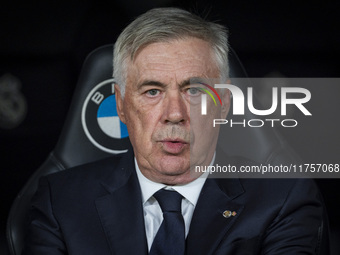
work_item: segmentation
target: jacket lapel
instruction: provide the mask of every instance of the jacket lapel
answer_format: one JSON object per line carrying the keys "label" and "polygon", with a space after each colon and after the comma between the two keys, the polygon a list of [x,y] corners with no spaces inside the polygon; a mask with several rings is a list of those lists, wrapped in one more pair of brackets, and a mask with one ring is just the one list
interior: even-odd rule
{"label": "jacket lapel", "polygon": [[[111,250],[111,254],[148,254],[147,242],[146,239],[144,221],[141,192],[134,166],[133,154],[129,152],[129,155],[124,156],[118,165],[114,167],[112,176],[101,184],[107,190],[108,194],[96,200],[96,207]],[[214,179],[208,178],[202,190],[192,218],[186,246],[188,255],[194,254],[197,255],[202,254],[206,255],[213,254],[221,241],[226,235],[242,211],[243,207],[232,200],[241,195],[244,191],[239,179]],[[222,216],[225,211],[235,212],[236,215],[228,217]]]}
{"label": "jacket lapel", "polygon": [[121,166],[116,167],[111,179],[105,181],[103,185],[109,194],[99,198],[96,201],[97,210],[111,250],[111,254],[147,254],[147,243],[145,233],[144,221],[142,204],[141,193],[133,161],[133,155],[119,164]]}
{"label": "jacket lapel", "polygon": [[[195,255],[202,254],[206,255],[213,254],[221,241],[226,235],[242,211],[244,206],[236,203],[233,200],[244,192],[244,191],[239,179],[214,179],[208,178],[202,190],[194,212],[186,242],[187,252],[188,255],[195,254]],[[233,215],[227,215],[229,210]]]}

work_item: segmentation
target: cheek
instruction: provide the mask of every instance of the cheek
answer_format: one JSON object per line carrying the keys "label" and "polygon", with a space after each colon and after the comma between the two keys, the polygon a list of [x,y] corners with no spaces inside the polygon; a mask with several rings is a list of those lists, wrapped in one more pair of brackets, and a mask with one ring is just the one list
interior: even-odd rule
{"label": "cheek", "polygon": [[213,127],[213,119],[215,119],[210,117],[212,116],[201,116],[203,117],[192,119],[191,122],[191,130],[197,140],[199,139],[201,140],[205,137],[209,136],[214,132]]}
{"label": "cheek", "polygon": [[[195,114],[191,113],[191,130],[194,140],[193,146],[202,148],[199,150],[208,150],[209,148],[215,140],[218,135],[219,130],[215,127],[214,129],[213,125],[214,119],[221,119],[221,113],[220,106],[217,106],[213,103],[212,105],[208,105],[207,115],[201,115],[201,111],[195,113]],[[197,149],[199,148],[194,148]]]}
{"label": "cheek", "polygon": [[130,136],[131,137],[137,136],[136,137],[136,139],[142,140],[142,138],[145,138],[150,136],[148,134],[152,133],[156,124],[156,116],[157,116],[154,110],[152,109],[133,102],[127,102],[126,113],[127,125]]}
{"label": "cheek", "polygon": [[206,109],[207,111],[205,115],[202,115],[202,108],[200,104],[198,105],[191,105],[190,110],[190,117],[192,128],[198,128],[205,129],[213,125],[213,120],[216,119],[220,119],[222,115],[221,114],[221,106],[219,102],[216,106],[212,100],[208,100]]}

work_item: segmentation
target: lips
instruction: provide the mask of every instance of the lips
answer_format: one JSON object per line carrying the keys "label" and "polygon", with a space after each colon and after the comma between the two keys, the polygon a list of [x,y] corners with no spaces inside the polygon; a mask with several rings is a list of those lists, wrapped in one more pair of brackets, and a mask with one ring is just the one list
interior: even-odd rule
{"label": "lips", "polygon": [[163,146],[163,150],[168,153],[173,154],[178,154],[182,152],[188,145],[189,147],[189,143],[181,139],[165,139],[161,141],[159,142],[161,142]]}

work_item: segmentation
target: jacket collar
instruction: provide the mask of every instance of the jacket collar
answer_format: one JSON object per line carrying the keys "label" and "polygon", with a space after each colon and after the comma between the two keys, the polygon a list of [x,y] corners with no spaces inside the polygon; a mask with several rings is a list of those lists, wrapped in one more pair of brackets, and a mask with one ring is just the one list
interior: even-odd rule
{"label": "jacket collar", "polygon": [[[120,157],[111,176],[101,184],[107,190],[108,194],[96,200],[96,207],[111,250],[111,254],[147,254],[148,252],[145,230],[142,201],[140,186],[138,180],[135,169],[134,162],[133,153],[128,153]],[[193,215],[187,240],[187,250],[186,254],[213,254],[221,240],[227,235],[229,230],[241,213],[244,206],[236,203],[234,199],[241,195],[244,191],[239,179],[216,179],[208,178],[204,185],[199,198]],[[229,211],[235,215],[227,217],[226,211]],[[215,162],[222,164],[218,156]],[[196,245],[199,239],[200,245]]]}
{"label": "jacket collar", "polygon": [[118,164],[114,166],[111,177],[106,180],[102,183],[103,187],[107,190],[108,194],[96,200],[96,207],[112,253],[113,254],[147,254],[147,244],[145,232],[144,220],[142,203],[140,187],[137,178],[133,161],[133,153],[128,153],[120,157]]}
{"label": "jacket collar", "polygon": [[[196,207],[192,219],[188,236],[186,242],[187,255],[196,254],[203,254],[205,255],[214,254],[219,244],[223,238],[229,234],[231,228],[239,216],[242,212],[244,205],[236,203],[235,199],[244,193],[243,187],[239,179],[235,178],[217,178],[219,179],[208,178],[202,190]],[[233,158],[229,158],[219,151],[216,157],[215,164],[223,165],[227,163],[234,164],[239,164],[238,161]],[[197,245],[198,241],[200,245]]]}

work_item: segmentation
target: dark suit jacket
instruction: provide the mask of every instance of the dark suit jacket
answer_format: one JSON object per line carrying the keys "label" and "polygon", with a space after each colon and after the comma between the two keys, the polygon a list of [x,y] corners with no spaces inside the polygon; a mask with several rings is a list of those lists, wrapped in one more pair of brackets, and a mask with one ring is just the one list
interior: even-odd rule
{"label": "dark suit jacket", "polygon": [[[98,254],[103,255],[107,254],[140,255],[147,254],[147,249],[140,186],[136,175],[132,154],[125,154],[68,170],[42,178],[39,189],[33,200],[30,227],[25,254]],[[322,219],[322,206],[317,188],[310,179],[214,179],[208,178],[201,192],[192,220],[187,240],[187,254],[203,255],[214,254],[246,255],[251,254],[313,254],[317,244],[318,232]],[[235,211],[237,215],[227,218],[222,215],[225,210]],[[227,161],[237,165],[243,164],[238,158],[232,158]]]}

